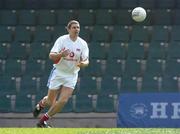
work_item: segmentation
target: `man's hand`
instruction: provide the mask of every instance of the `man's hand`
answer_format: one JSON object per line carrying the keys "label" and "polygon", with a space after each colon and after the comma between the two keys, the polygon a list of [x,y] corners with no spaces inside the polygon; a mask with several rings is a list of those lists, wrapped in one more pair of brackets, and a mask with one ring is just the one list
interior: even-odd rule
{"label": "man's hand", "polygon": [[89,60],[87,59],[83,61],[81,61],[76,65],[79,67],[84,67],[88,66],[89,62]]}
{"label": "man's hand", "polygon": [[62,51],[58,53],[54,52],[52,52],[49,54],[49,58],[54,61],[55,64],[57,64],[63,56],[64,57],[65,57],[69,55],[70,54],[70,50],[68,49],[63,51]]}
{"label": "man's hand", "polygon": [[67,50],[63,50],[65,51],[60,52],[61,57],[65,57],[69,55],[70,54],[70,50],[68,48]]}

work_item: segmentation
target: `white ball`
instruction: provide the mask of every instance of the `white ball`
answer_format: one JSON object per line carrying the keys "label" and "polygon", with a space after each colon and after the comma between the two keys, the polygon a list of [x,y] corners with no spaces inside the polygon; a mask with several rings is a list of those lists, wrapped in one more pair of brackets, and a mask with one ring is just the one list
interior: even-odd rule
{"label": "white ball", "polygon": [[144,8],[140,7],[137,7],[133,9],[132,12],[132,19],[137,22],[141,22],[145,20],[146,16],[146,10]]}

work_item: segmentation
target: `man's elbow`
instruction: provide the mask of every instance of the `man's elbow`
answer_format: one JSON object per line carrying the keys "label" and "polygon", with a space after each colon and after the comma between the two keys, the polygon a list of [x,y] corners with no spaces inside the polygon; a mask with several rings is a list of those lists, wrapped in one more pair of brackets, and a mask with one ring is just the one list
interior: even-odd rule
{"label": "man's elbow", "polygon": [[53,53],[49,53],[49,59],[51,59],[52,61],[53,57]]}

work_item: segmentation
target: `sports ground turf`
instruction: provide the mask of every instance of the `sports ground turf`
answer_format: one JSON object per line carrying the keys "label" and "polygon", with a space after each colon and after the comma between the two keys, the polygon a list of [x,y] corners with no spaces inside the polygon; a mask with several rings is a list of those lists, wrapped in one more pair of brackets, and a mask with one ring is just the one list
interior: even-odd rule
{"label": "sports ground turf", "polygon": [[107,128],[108,129],[104,128],[0,128],[0,134],[180,134],[180,129],[175,129],[177,128],[172,129],[168,128],[111,128],[113,129]]}

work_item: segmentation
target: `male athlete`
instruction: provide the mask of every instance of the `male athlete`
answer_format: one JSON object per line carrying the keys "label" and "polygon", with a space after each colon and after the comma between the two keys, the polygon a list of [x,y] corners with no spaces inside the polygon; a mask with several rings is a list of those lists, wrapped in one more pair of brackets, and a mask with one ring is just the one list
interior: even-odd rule
{"label": "male athlete", "polygon": [[49,89],[48,92],[47,96],[44,97],[36,106],[33,112],[33,117],[37,117],[40,113],[46,106],[50,106],[50,107],[47,113],[46,113],[42,116],[37,124],[37,127],[50,127],[47,123],[46,121],[54,115],[62,110],[63,107],[71,96],[77,82],[78,75],[78,71],[79,71],[81,67],[86,67],[89,63],[89,51],[87,43],[83,39],[79,37],[80,27],[79,21],[71,20],[66,27],[69,34],[64,35],[59,37],[56,41],[50,52],[49,57],[54,63],[53,68],[50,74],[47,85]]}

